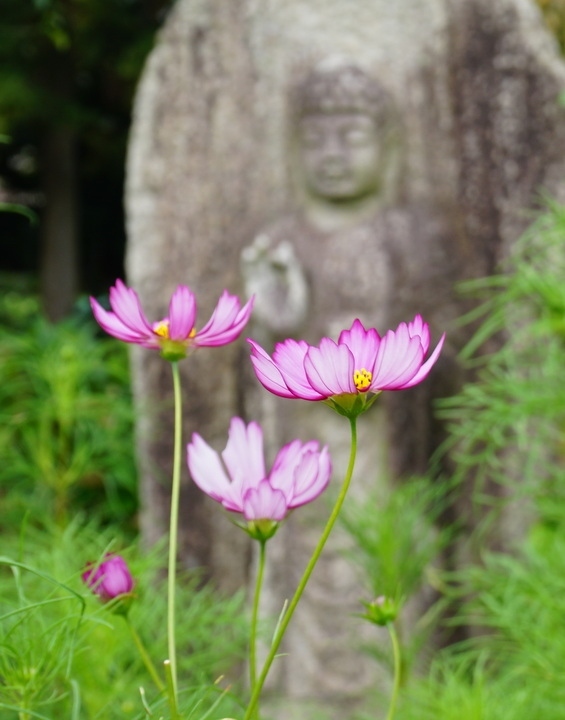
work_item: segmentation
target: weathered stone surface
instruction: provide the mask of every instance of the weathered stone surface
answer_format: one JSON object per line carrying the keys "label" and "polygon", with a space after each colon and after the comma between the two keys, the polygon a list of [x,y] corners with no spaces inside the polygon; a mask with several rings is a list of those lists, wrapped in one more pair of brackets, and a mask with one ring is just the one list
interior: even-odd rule
{"label": "weathered stone surface", "polygon": [[[400,475],[423,471],[443,432],[432,414],[433,399],[455,391],[463,378],[455,357],[466,336],[453,323],[464,307],[454,288],[455,281],[491,272],[528,221],[523,209],[535,206],[540,189],[559,194],[564,174],[565,120],[556,98],[565,87],[565,71],[552,40],[531,0],[358,0],[326,0],[271,2],[267,0],[178,0],[148,62],[137,96],[128,165],[128,275],[152,318],[163,317],[171,291],[178,282],[189,283],[201,300],[201,318],[205,320],[223,288],[241,292],[240,252],[262,233],[274,247],[286,240],[291,246],[309,284],[309,310],[294,323],[312,341],[350,323],[355,315],[383,330],[421,311],[436,337],[445,329],[449,340],[437,369],[425,384],[408,392],[391,394],[366,428],[368,453],[359,462]],[[319,215],[304,193],[303,176],[297,173],[292,111],[292,91],[321,61],[338,56],[349,58],[385,89],[395,113],[391,164],[367,215],[350,211]],[[265,418],[272,448],[294,429],[325,440],[345,430],[326,408],[288,401],[283,409],[255,388],[243,344],[199,352],[182,363],[185,403],[185,436],[194,429],[221,448],[231,415],[248,413]],[[312,612],[297,617],[287,644],[293,656],[279,662],[278,686],[295,698],[324,696],[333,704],[372,683],[372,668],[357,658],[353,674],[345,639],[351,633],[348,614],[359,592],[354,580],[343,575],[336,545],[328,551],[324,580],[312,586],[312,608],[321,601],[320,588],[333,593],[325,601],[333,617],[343,612],[344,624],[328,640],[326,618],[315,624]],[[162,534],[167,527],[171,432],[169,368],[154,353],[133,352],[135,395],[139,411],[138,440],[143,505],[142,528],[149,542]],[[250,555],[244,538],[191,486],[185,472],[182,517],[182,557],[187,566],[204,565],[212,577],[229,590],[245,582]],[[282,564],[273,569],[272,587],[292,586],[312,536],[304,511],[271,543]],[[334,448],[338,479],[346,448]],[[255,329],[273,342],[277,333],[263,325]],[[384,442],[371,442],[373,430]]]}

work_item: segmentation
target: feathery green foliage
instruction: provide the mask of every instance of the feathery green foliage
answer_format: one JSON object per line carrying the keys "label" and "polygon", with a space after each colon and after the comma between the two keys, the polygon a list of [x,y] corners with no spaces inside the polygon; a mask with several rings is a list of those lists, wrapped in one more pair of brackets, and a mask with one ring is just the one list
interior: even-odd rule
{"label": "feathery green foliage", "polygon": [[[565,660],[565,459],[564,455],[565,393],[563,379],[565,361],[565,207],[549,201],[546,208],[516,245],[504,274],[470,283],[463,289],[479,295],[483,302],[461,322],[480,321],[479,329],[463,356],[477,368],[477,380],[466,385],[459,395],[441,402],[440,413],[449,426],[449,438],[441,452],[449,452],[456,461],[454,484],[474,482],[475,506],[486,520],[477,530],[476,554],[469,554],[469,564],[444,578],[442,584],[447,599],[456,600],[457,615],[449,621],[472,629],[471,639],[436,653],[426,674],[408,679],[394,720],[530,720],[534,718],[565,719],[565,691],[561,675]],[[370,538],[390,535],[388,515],[376,509],[367,531],[357,533],[366,572],[388,577],[382,564],[383,547]],[[492,537],[484,528],[494,530],[495,538],[504,519],[508,551],[491,551],[485,543]],[[414,522],[414,507],[403,503],[396,522],[402,548],[405,528]],[[513,525],[513,538],[508,537],[508,526]],[[416,555],[420,549],[416,538],[413,547]],[[397,558],[401,577],[403,559]],[[367,720],[375,714],[359,715]],[[394,547],[394,539],[384,545]]]}
{"label": "feathery green foliage", "polygon": [[60,523],[65,523],[72,505],[95,507],[100,517],[127,523],[136,510],[136,480],[133,445],[133,418],[126,350],[118,344],[96,338],[93,324],[74,321],[51,325],[37,314],[32,319],[28,318],[25,299],[8,293],[0,313],[8,315],[13,323],[0,331],[0,370],[3,380],[0,390],[0,490],[5,496],[5,511],[19,517],[23,510],[33,509],[40,515],[54,513]]}
{"label": "feathery green foliage", "polygon": [[[476,360],[480,367],[478,381],[467,385],[459,395],[441,403],[440,414],[448,424],[450,435],[447,447],[457,462],[457,474],[461,479],[473,472],[479,493],[485,481],[493,480],[519,493],[533,493],[541,501],[545,492],[562,492],[554,481],[563,464],[563,431],[565,427],[565,386],[562,380],[565,349],[565,254],[563,250],[565,231],[565,208],[551,202],[547,212],[540,216],[517,244],[505,274],[467,284],[464,289],[487,296],[482,305],[463,321],[484,316],[484,322],[464,353],[469,358],[488,341],[495,344],[495,351]],[[477,497],[488,503],[488,497]]]}
{"label": "feathery green foliage", "polygon": [[[6,548],[10,556],[0,558],[0,676],[0,718],[24,718],[29,710],[49,718],[97,718],[101,720],[119,720],[145,717],[139,691],[143,686],[147,705],[160,706],[159,694],[138,655],[125,620],[101,602],[83,583],[80,576],[87,561],[96,560],[109,550],[124,553],[135,579],[135,598],[130,610],[130,619],[160,670],[158,660],[166,658],[166,588],[161,572],[164,562],[163,552],[157,550],[149,555],[141,555],[134,546],[123,549],[110,532],[77,516],[66,528],[30,529]],[[197,575],[180,577],[178,592],[179,671],[186,691],[183,701],[189,707],[197,703],[201,715],[222,694],[213,684],[220,675],[231,672],[244,650],[246,629],[242,614],[242,595],[222,599],[210,586],[199,587]],[[233,712],[234,701],[227,695],[221,703]]]}
{"label": "feathery green foliage", "polygon": [[[504,515],[514,522],[516,533],[512,552],[481,551],[478,563],[463,568],[450,578],[450,589],[463,603],[456,621],[475,628],[474,638],[439,655],[427,676],[410,686],[397,720],[525,720],[533,718],[565,719],[565,694],[561,670],[565,662],[565,634],[563,630],[565,583],[565,460],[564,455],[565,393],[562,379],[565,366],[565,208],[552,202],[517,244],[506,274],[471,284],[467,289],[487,293],[485,302],[474,315],[485,319],[466,353],[469,358],[486,342],[494,340],[495,351],[479,358],[478,379],[442,405],[441,412],[450,425],[451,436],[447,448],[456,456],[458,480],[475,477],[477,503],[490,506],[494,524]],[[504,487],[499,508],[484,492],[490,480]]]}

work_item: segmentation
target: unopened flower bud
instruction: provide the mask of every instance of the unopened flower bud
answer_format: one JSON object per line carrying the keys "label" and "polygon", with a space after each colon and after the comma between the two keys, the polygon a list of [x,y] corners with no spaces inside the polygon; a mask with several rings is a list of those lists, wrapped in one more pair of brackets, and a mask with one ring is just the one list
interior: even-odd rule
{"label": "unopened flower bud", "polygon": [[88,563],[85,571],[82,575],[82,579],[104,603],[119,599],[123,601],[120,605],[116,605],[116,611],[127,612],[132,598],[132,592],[134,585],[133,578],[125,561],[120,555],[107,554],[101,563]]}
{"label": "unopened flower bud", "polygon": [[379,626],[385,626],[395,620],[399,611],[399,605],[394,599],[384,596],[380,596],[370,602],[362,602],[366,609],[366,613],[362,615],[362,617]]}

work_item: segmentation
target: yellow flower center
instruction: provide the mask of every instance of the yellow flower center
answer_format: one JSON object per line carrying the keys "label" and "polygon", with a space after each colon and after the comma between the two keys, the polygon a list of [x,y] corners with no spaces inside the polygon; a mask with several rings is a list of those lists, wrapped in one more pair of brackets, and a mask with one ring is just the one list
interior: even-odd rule
{"label": "yellow flower center", "polygon": [[[165,319],[153,325],[153,331],[161,338],[165,340],[170,339],[169,330],[169,319]],[[194,327],[190,332],[187,339],[192,339],[196,334],[196,330]]]}
{"label": "yellow flower center", "polygon": [[159,336],[165,339],[169,339],[169,322],[167,319],[157,323],[156,323],[152,330]]}
{"label": "yellow flower center", "polygon": [[372,379],[372,373],[363,368],[355,371],[353,376],[354,384],[357,390],[361,392],[367,391],[371,383]]}

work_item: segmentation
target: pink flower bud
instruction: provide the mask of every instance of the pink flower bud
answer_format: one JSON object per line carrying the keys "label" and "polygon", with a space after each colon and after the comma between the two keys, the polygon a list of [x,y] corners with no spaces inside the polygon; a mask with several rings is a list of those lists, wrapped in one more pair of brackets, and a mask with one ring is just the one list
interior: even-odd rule
{"label": "pink flower bud", "polygon": [[134,584],[133,578],[125,561],[120,555],[106,554],[101,563],[88,563],[85,571],[82,575],[82,579],[103,602],[108,602],[121,596],[129,594],[133,590]]}

